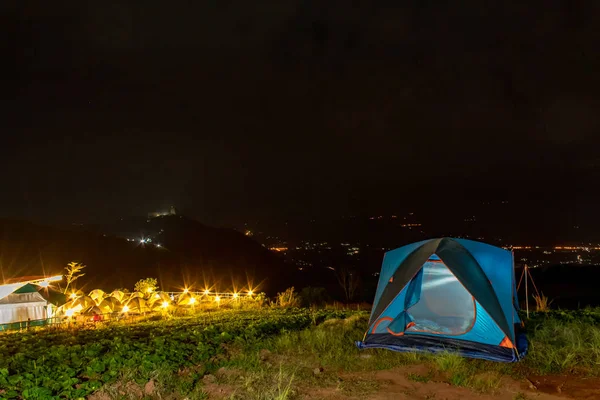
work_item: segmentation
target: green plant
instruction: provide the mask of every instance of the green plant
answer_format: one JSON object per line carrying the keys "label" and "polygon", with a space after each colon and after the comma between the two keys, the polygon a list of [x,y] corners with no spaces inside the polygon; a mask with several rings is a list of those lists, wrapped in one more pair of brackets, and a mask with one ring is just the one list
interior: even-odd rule
{"label": "green plant", "polygon": [[300,300],[296,292],[294,287],[290,287],[283,292],[277,294],[276,305],[280,307],[296,307],[300,305]]}
{"label": "green plant", "polygon": [[277,400],[287,400],[293,393],[291,386],[294,379],[294,373],[289,378],[285,377],[280,363],[279,373],[277,379],[278,383],[277,388],[277,392],[275,398]]}
{"label": "green plant", "polygon": [[543,295],[543,292],[541,295],[537,294],[533,296],[536,303],[536,311],[541,312],[547,312],[550,310],[550,306],[553,300],[549,300],[547,296]]}
{"label": "green plant", "polygon": [[81,272],[86,266],[78,262],[70,262],[65,269],[65,273],[64,277],[67,283],[63,291],[66,294],[70,285],[79,278],[86,274]]}
{"label": "green plant", "polygon": [[451,372],[463,370],[466,362],[464,358],[459,355],[455,353],[446,352],[439,355],[435,357],[435,361],[438,367],[442,371],[447,371]]}
{"label": "green plant", "polygon": [[144,295],[149,295],[152,293],[156,292],[158,289],[158,283],[157,279],[153,278],[147,278],[139,280],[135,285],[134,288],[135,293],[136,292],[140,292],[146,294]]}
{"label": "green plant", "polygon": [[[134,324],[116,323],[92,329],[82,329],[74,328],[19,332],[0,335],[0,387],[8,393],[23,397],[33,397],[32,393],[47,393],[46,397],[57,396],[72,398],[84,397],[101,388],[119,381],[125,383],[131,380],[141,383],[156,378],[158,384],[166,383],[182,392],[192,391],[197,380],[201,378],[200,372],[194,372],[194,377],[185,376],[172,378],[179,371],[203,365],[210,369],[212,365],[218,365],[229,344],[241,340],[251,343],[279,334],[283,331],[301,330],[311,325],[315,319],[321,321],[343,314],[322,310],[314,313],[304,309],[268,309],[252,311],[216,311],[157,321],[146,320]],[[280,393],[286,393],[286,384],[282,384]]]}

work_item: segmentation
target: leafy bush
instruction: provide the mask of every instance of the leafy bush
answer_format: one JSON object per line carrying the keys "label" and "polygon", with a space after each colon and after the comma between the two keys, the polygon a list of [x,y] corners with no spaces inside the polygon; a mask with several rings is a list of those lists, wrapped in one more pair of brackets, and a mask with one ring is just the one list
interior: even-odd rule
{"label": "leafy bush", "polygon": [[325,288],[321,287],[305,287],[300,291],[301,305],[304,307],[317,306],[321,306],[327,302],[328,296]]}
{"label": "leafy bush", "polygon": [[135,285],[134,288],[135,293],[136,292],[140,292],[144,294],[144,295],[148,295],[157,291],[158,289],[158,282],[156,278],[147,278],[139,280]]}

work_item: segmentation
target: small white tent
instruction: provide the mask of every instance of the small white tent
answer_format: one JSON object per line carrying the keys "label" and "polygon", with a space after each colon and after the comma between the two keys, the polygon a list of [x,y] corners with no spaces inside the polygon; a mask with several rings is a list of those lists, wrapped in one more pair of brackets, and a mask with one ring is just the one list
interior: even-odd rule
{"label": "small white tent", "polygon": [[48,319],[49,304],[37,290],[35,286],[29,283],[25,282],[23,283],[15,283],[0,286],[0,325],[15,323],[31,320],[32,321]]}

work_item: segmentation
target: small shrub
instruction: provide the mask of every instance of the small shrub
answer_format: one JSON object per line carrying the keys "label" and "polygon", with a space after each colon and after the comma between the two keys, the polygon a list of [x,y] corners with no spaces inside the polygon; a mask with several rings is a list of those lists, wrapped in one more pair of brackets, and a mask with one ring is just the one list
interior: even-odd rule
{"label": "small shrub", "polygon": [[277,294],[276,305],[280,307],[298,307],[300,304],[300,299],[298,295],[295,291],[295,287],[291,287],[282,292]]}
{"label": "small shrub", "polygon": [[443,353],[435,357],[435,361],[441,371],[455,372],[464,369],[466,362],[464,358],[455,353]]}
{"label": "small shrub", "polygon": [[300,293],[301,303],[303,307],[318,306],[322,306],[327,301],[328,297],[325,288],[321,287],[304,287]]}
{"label": "small shrub", "polygon": [[550,309],[550,305],[552,302],[552,300],[549,300],[547,296],[543,295],[543,293],[540,295],[535,295],[533,296],[536,303],[536,310],[539,312],[548,312]]}

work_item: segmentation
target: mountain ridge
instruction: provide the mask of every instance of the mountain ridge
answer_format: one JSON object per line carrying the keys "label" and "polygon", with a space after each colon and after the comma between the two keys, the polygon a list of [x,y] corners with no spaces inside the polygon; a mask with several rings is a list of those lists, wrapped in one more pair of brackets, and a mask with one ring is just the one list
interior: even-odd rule
{"label": "mountain ridge", "polygon": [[85,273],[76,286],[84,285],[86,289],[99,288],[109,290],[123,287],[132,288],[137,280],[147,277],[157,277],[162,290],[177,290],[185,286],[203,287],[207,285],[217,287],[221,290],[240,289],[249,285],[254,286],[262,282],[260,289],[270,292],[286,287],[286,267],[281,259],[251,239],[234,230],[210,227],[183,216],[173,216],[145,220],[135,219],[129,225],[130,233],[140,233],[135,237],[128,238],[118,223],[92,227],[92,231],[87,231],[85,225],[70,228],[39,225],[26,221],[0,219],[0,276],[1,280],[28,275],[54,275],[62,273],[68,262],[77,261],[86,265]]}

